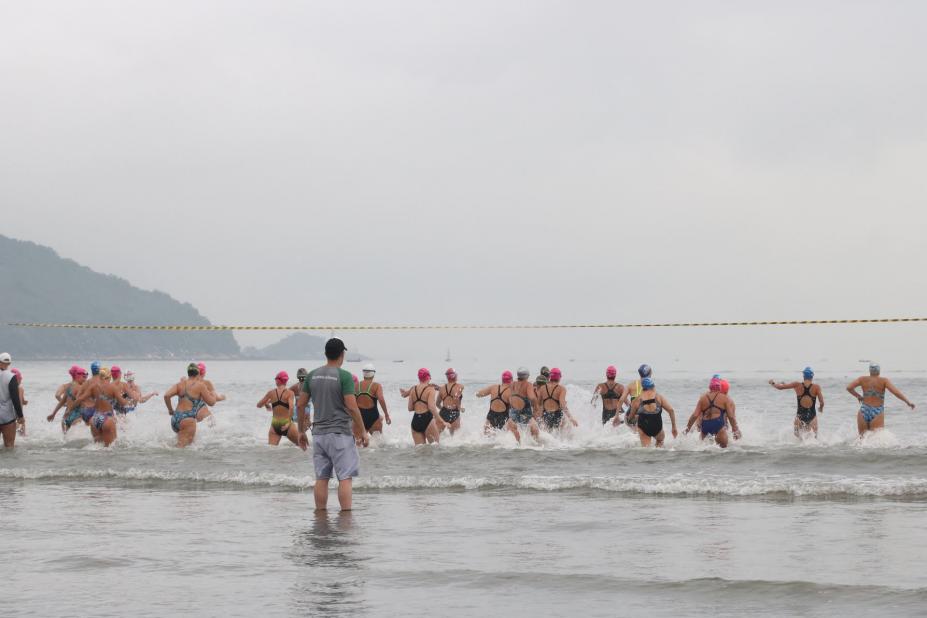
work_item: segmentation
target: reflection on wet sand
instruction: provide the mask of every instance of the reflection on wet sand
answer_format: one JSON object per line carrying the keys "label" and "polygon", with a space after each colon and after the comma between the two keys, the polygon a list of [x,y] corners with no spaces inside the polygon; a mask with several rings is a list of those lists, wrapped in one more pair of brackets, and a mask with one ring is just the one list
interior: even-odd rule
{"label": "reflection on wet sand", "polygon": [[300,615],[323,615],[328,616],[355,615],[360,611],[369,609],[365,602],[366,577],[363,562],[367,559],[358,553],[361,545],[351,512],[316,512],[310,528],[297,531],[292,546],[287,555],[296,568],[297,578],[291,586],[291,608]]}

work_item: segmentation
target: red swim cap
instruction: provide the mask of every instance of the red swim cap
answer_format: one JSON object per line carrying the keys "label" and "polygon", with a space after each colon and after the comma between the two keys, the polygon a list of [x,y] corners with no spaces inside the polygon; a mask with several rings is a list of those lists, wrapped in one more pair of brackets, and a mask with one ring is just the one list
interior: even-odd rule
{"label": "red swim cap", "polygon": [[724,394],[728,394],[730,389],[730,385],[728,381],[723,379],[721,381],[721,392]]}
{"label": "red swim cap", "polygon": [[430,379],[431,377],[430,371],[426,368],[420,368],[418,371],[418,378],[420,382],[423,382]]}
{"label": "red swim cap", "polygon": [[289,380],[289,374],[285,371],[279,371],[275,377],[275,381],[279,383],[286,384]]}
{"label": "red swim cap", "polygon": [[618,372],[616,367],[612,366],[608,366],[606,370],[606,377],[608,378],[612,378],[616,377]]}
{"label": "red swim cap", "polygon": [[555,367],[551,369],[550,374],[550,380],[555,381],[560,380],[562,376],[562,373],[560,369]]}
{"label": "red swim cap", "polygon": [[503,384],[510,384],[513,380],[513,374],[509,371],[507,370],[502,373],[501,380]]}

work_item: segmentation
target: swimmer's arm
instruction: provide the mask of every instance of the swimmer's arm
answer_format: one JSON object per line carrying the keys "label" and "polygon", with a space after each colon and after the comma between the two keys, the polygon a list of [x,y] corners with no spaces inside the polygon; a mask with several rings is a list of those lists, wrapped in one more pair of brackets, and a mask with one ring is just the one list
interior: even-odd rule
{"label": "swimmer's arm", "polygon": [[[411,412],[415,411],[414,410],[414,403],[410,395],[406,395],[407,400],[407,410]],[[411,388],[410,391],[406,391],[411,392]]]}
{"label": "swimmer's arm", "polygon": [[400,394],[402,398],[408,398],[410,393],[410,389],[404,389],[400,388]]}
{"label": "swimmer's arm", "polygon": [[700,398],[697,403],[694,410],[690,416],[684,433],[688,433],[692,427],[695,423],[699,416],[702,408],[702,398]]}
{"label": "swimmer's arm", "polygon": [[623,409],[625,405],[628,405],[630,393],[631,392],[630,385],[624,387],[623,392],[619,400],[618,407],[617,409],[619,410]]}
{"label": "swimmer's arm", "polygon": [[594,404],[599,397],[600,394],[602,389],[602,385],[600,383],[595,389],[593,393],[593,395],[590,401],[591,404]]}
{"label": "swimmer's arm", "polygon": [[167,391],[163,397],[168,413],[172,415],[174,412],[172,404],[172,398],[178,395],[178,387],[176,384]]}
{"label": "swimmer's arm", "polygon": [[309,402],[309,393],[304,390],[300,392],[297,402],[297,419],[298,429],[300,434],[305,434],[310,424],[306,412],[306,408]]}
{"label": "swimmer's arm", "polygon": [[798,387],[799,384],[796,382],[787,383],[783,382],[776,383],[772,380],[769,381],[771,385],[778,390],[787,390],[791,389],[793,390]]}
{"label": "swimmer's arm", "polygon": [[64,399],[64,395],[67,388],[70,384],[63,384],[57,389],[54,396],[56,400],[60,402]]}
{"label": "swimmer's arm", "polygon": [[391,419],[389,414],[385,397],[382,385],[378,387],[377,399],[380,405],[383,410],[385,419],[387,424],[391,424]]}
{"label": "swimmer's arm", "polygon": [[668,412],[671,420],[672,427],[672,431],[674,438],[678,435],[678,431],[676,418],[674,409],[664,397],[660,396],[662,404],[663,409]]}
{"label": "swimmer's arm", "polygon": [[495,386],[489,386],[487,387],[482,389],[477,392],[476,395],[478,398],[482,398],[488,396],[492,394],[492,390]]}
{"label": "swimmer's arm", "polygon": [[89,399],[93,393],[94,387],[92,384],[86,384],[80,391],[75,399],[75,406],[78,407],[83,403]]}
{"label": "swimmer's arm", "polygon": [[540,405],[535,388],[529,385],[527,392],[527,397],[531,405],[534,412],[534,416],[540,417],[541,413]]}
{"label": "swimmer's arm", "polygon": [[213,406],[220,400],[216,393],[212,390],[207,387],[201,395],[201,399],[209,406]]}
{"label": "swimmer's arm", "polygon": [[823,389],[817,384],[817,394],[819,406],[818,407],[818,413],[823,413],[825,402],[823,393]]}
{"label": "swimmer's arm", "polygon": [[66,399],[62,399],[64,400],[59,400],[56,406],[51,414],[47,418],[48,421],[52,421],[55,417],[59,410],[66,406]]}
{"label": "swimmer's arm", "polygon": [[566,394],[565,389],[561,389],[561,392],[559,398],[562,410],[572,423],[574,426],[578,426],[578,421],[574,418],[569,409],[566,398]]}
{"label": "swimmer's arm", "polygon": [[269,390],[265,395],[256,405],[257,408],[268,408],[271,394]]}
{"label": "swimmer's arm", "polygon": [[847,392],[853,395],[858,401],[862,401],[863,397],[855,390],[862,384],[860,378],[858,378],[855,380],[846,387]]}
{"label": "swimmer's arm", "polygon": [[628,414],[628,419],[633,419],[637,417],[640,403],[640,399],[636,399],[636,400],[630,403]]}
{"label": "swimmer's arm", "polygon": [[367,434],[364,427],[363,419],[357,404],[355,395],[348,394],[343,395],[345,405],[352,419],[352,431],[356,441],[360,442],[363,446],[367,446],[368,440]]}
{"label": "swimmer's arm", "polygon": [[122,407],[127,408],[132,406],[132,399],[124,397],[123,393],[117,389],[115,392],[115,399]]}
{"label": "swimmer's arm", "polygon": [[158,392],[154,391],[146,395],[140,397],[139,402],[140,403],[145,403],[152,398],[156,396]]}
{"label": "swimmer's arm", "polygon": [[730,423],[733,431],[733,435],[735,439],[740,439],[741,435],[736,417],[736,406],[732,400],[729,400],[727,408],[727,416]]}
{"label": "swimmer's arm", "polygon": [[910,407],[908,408],[914,409],[915,405],[909,401],[906,397],[890,380],[886,378],[885,381],[885,385],[886,389],[890,391],[893,395],[902,401]]}

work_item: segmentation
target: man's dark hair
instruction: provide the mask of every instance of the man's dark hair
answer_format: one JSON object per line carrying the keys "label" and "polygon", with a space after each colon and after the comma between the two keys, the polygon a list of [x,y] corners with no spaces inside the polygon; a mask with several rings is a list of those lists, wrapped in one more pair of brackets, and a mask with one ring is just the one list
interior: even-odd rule
{"label": "man's dark hair", "polygon": [[331,338],[326,342],[325,349],[325,355],[328,360],[333,361],[338,359],[347,349],[343,341],[338,338]]}

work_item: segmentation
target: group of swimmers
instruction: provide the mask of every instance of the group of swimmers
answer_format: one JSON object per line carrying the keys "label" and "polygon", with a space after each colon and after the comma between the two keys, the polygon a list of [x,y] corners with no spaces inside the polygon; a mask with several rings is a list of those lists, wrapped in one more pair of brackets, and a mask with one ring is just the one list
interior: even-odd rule
{"label": "group of swimmers", "polygon": [[[519,443],[525,431],[537,442],[542,431],[568,433],[579,424],[570,411],[560,369],[544,367],[532,382],[528,368],[502,372],[500,381],[476,392],[477,398],[490,398],[483,428],[487,434],[499,431],[511,432]],[[51,423],[63,409],[62,431],[66,432],[81,421],[89,426],[94,440],[109,446],[116,439],[120,419],[159,393],[143,393],[132,371],[123,372],[118,366],[107,367],[94,360],[89,371],[74,364],[69,371],[71,380],[59,386],[55,393],[56,405],[47,419]],[[662,412],[668,413],[674,439],[679,433],[675,411],[669,401],[657,390],[650,365],[639,366],[637,378],[626,385],[617,382],[618,370],[613,366],[606,367],[605,380],[595,386],[592,403],[602,400],[601,424],[626,425],[637,432],[642,446],[663,446],[666,438]],[[418,370],[418,383],[400,391],[412,416],[410,428],[414,444],[437,443],[445,429],[452,435],[460,429],[464,388],[452,367],[445,372],[445,384],[434,384],[429,369]],[[181,378],[162,396],[180,447],[187,446],[194,440],[198,423],[212,418],[211,407],[225,399],[206,378],[206,366],[202,363],[189,363],[186,376]],[[741,436],[729,382],[715,374],[690,415],[683,433],[697,429],[702,439],[713,439],[722,449]],[[302,367],[296,373],[297,382],[290,387],[287,371],[277,372],[274,386],[256,404],[271,413],[268,443],[276,446],[284,438],[298,445],[297,401],[308,372]],[[914,404],[872,363],[868,375],[856,379],[846,388],[861,403],[857,417],[859,435],[884,427],[885,391],[890,392],[914,410]],[[814,380],[814,371],[809,367],[803,370],[801,382],[768,382],[778,390],[791,390],[796,394],[797,410],[794,422],[794,434],[818,433],[818,416],[824,412],[824,392]],[[360,411],[365,432],[376,433],[392,423],[382,385],[375,380],[376,368],[370,363],[362,369],[363,379],[354,378],[356,404]],[[11,369],[17,380],[21,404],[27,404],[20,370]],[[20,434],[25,434],[25,420],[20,425]]]}

